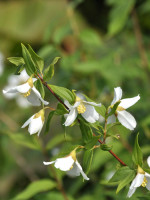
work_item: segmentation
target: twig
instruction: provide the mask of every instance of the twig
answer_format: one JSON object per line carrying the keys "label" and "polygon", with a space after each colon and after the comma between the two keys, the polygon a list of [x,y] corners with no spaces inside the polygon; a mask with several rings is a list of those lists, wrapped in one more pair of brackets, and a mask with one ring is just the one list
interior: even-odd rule
{"label": "twig", "polygon": [[[42,82],[42,84],[46,87],[47,87],[48,90],[56,97],[58,101],[64,105],[67,110],[69,110],[69,109],[64,103],[54,92],[48,85],[47,82],[44,81],[42,77],[38,74],[38,76]],[[109,153],[111,153],[113,156],[114,157],[124,166],[126,166],[126,165],[114,152],[110,150]],[[104,143],[99,139],[98,142],[102,144]]]}

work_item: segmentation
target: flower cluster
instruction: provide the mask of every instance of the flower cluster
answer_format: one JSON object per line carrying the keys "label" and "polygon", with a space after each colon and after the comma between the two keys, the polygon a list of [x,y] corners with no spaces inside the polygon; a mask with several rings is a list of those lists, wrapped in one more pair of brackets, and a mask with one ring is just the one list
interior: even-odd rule
{"label": "flower cluster", "polygon": [[[24,128],[28,126],[28,131],[30,135],[35,134],[39,136],[43,128],[45,121],[45,109],[49,108],[53,110],[54,112],[63,116],[64,121],[63,125],[67,127],[72,126],[77,122],[80,126],[81,131],[83,140],[82,142],[83,146],[77,145],[78,147],[71,149],[71,152],[67,156],[58,158],[56,160],[47,162],[43,162],[44,165],[49,165],[54,164],[55,168],[59,169],[65,172],[72,177],[82,175],[85,180],[89,180],[89,179],[85,172],[89,171],[82,168],[77,159],[76,154],[77,149],[82,148],[84,149],[88,156],[93,154],[93,148],[98,148],[97,141],[102,144],[101,147],[102,150],[106,150],[113,154],[116,159],[123,165],[125,165],[110,149],[107,145],[105,141],[107,134],[107,130],[108,124],[113,123],[119,123],[123,126],[130,130],[134,130],[137,124],[135,118],[128,112],[125,110],[127,109],[139,101],[140,97],[139,95],[131,98],[122,99],[122,89],[119,87],[114,88],[114,97],[111,103],[111,105],[104,109],[104,113],[102,115],[102,104],[93,102],[81,93],[72,92],[66,89],[56,87],[56,94],[50,87],[45,80],[48,78],[48,75],[52,76],[54,73],[52,71],[52,66],[57,62],[58,58],[57,56],[51,64],[51,69],[47,68],[45,73],[42,72],[43,70],[41,66],[42,62],[38,56],[38,62],[36,62],[37,65],[40,61],[40,66],[34,75],[31,71],[30,66],[26,73],[25,69],[18,75],[14,75],[9,77],[8,85],[4,88],[3,93],[6,97],[15,97],[20,98],[22,103],[26,98],[26,102],[31,105],[36,106],[43,106],[38,112],[33,115],[23,124],[21,128]],[[127,196],[130,198],[137,188],[137,187],[141,186],[145,187],[150,191],[150,174],[144,171],[140,165],[138,165],[137,174],[132,182]],[[35,86],[36,81],[41,81],[40,83],[47,87],[52,94],[58,99],[61,104],[62,108],[61,112],[47,106],[46,105],[50,104],[41,97],[45,96],[41,94]],[[100,126],[101,128],[101,133],[97,131],[97,135],[91,132],[93,127],[98,131]],[[101,125],[100,121],[103,116],[104,120],[104,129]],[[25,54],[29,53],[23,45],[23,50]],[[91,162],[90,157],[85,159],[89,163]],[[150,156],[147,161],[150,168]],[[34,53],[34,59],[29,61],[33,62],[36,57]],[[23,59],[24,65],[26,57]],[[99,140],[103,136],[103,141]],[[65,96],[66,92],[68,94]],[[29,73],[27,73],[29,69]]]}

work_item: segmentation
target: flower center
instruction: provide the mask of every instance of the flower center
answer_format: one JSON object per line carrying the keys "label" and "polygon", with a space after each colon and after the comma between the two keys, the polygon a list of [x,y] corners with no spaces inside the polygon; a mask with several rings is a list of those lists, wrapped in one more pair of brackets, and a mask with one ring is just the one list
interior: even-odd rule
{"label": "flower center", "polygon": [[31,93],[31,89],[29,89],[29,91],[23,94],[24,97],[28,97]]}
{"label": "flower center", "polygon": [[122,111],[126,109],[122,108],[124,107],[118,106],[116,110],[118,111]]}
{"label": "flower center", "polygon": [[78,113],[80,114],[85,112],[86,110],[86,108],[84,104],[83,105],[83,100],[77,96],[76,97],[76,102],[80,102],[79,106],[77,108]]}
{"label": "flower center", "polygon": [[141,185],[142,187],[146,187],[148,181],[147,180],[145,176]]}

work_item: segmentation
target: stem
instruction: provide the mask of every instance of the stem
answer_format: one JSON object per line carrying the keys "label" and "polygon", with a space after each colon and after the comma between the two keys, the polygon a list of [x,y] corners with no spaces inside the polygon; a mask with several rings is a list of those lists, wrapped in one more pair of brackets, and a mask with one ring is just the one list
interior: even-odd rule
{"label": "stem", "polygon": [[[47,87],[48,90],[55,96],[58,101],[64,105],[67,110],[69,110],[69,109],[64,103],[54,92],[48,85],[47,82],[44,81],[42,77],[38,74],[38,76],[42,82],[42,84],[46,87]],[[113,155],[113,157],[119,161],[123,166],[127,166],[113,151],[109,150],[109,153]],[[99,138],[98,142],[101,144],[103,144],[103,143]],[[107,120],[105,121],[106,123],[107,126]],[[93,135],[95,135],[94,133]]]}
{"label": "stem", "polygon": [[40,79],[43,85],[53,94],[60,103],[64,105],[67,110],[69,110],[69,109],[64,103],[54,92],[49,86],[47,83],[47,82],[44,81],[42,77],[38,74],[38,76]]}
{"label": "stem", "polygon": [[[113,155],[113,157],[119,161],[123,166],[127,166],[115,153],[111,150],[109,150],[109,153]],[[100,144],[104,144],[103,143],[99,138],[98,141]],[[94,133],[94,135],[95,135],[95,134]]]}

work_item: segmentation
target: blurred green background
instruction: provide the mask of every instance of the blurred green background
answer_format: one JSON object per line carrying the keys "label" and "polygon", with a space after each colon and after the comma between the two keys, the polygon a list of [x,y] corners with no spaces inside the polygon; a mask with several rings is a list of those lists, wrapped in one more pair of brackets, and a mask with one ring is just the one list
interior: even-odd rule
{"label": "blurred green background", "polygon": [[[140,142],[144,155],[145,160],[150,153],[150,88],[150,10],[150,0],[69,0],[0,0],[0,7],[0,88],[1,90],[8,85],[13,85],[15,81],[10,75],[16,71],[15,66],[9,63],[6,58],[12,56],[21,56],[21,42],[25,44],[30,44],[39,55],[44,58],[46,65],[50,63],[56,55],[62,58],[55,67],[55,75],[50,83],[83,92],[91,98],[106,105],[110,104],[113,98],[113,88],[119,86],[123,88],[123,98],[133,97],[140,93],[141,100],[129,110],[135,117],[138,123],[136,130],[131,134],[126,130],[127,134],[121,135],[120,141],[114,141],[113,150],[116,154],[120,156],[125,163],[130,164],[132,148],[137,131],[140,132]],[[44,135],[44,130],[39,137],[33,136],[29,136],[27,129],[23,130],[20,128],[25,121],[39,109],[20,102],[19,96],[13,97],[4,97],[1,91],[0,99],[0,191],[0,199],[5,200],[11,199],[21,192],[33,181],[43,179],[49,179],[54,181],[53,173],[41,163],[48,158],[51,159],[60,152],[64,145],[65,140],[64,135],[64,131],[60,124],[60,120],[57,116],[52,119],[50,131],[48,135]],[[114,172],[117,165],[117,161],[113,159],[109,153],[99,150],[95,150],[91,169],[89,174],[90,182],[83,182],[81,177],[72,179],[57,170],[55,171],[59,179],[63,184],[69,199],[88,200],[98,199],[103,200],[115,200],[126,199],[128,188],[124,189],[117,196],[115,192],[116,186],[112,185],[106,185],[107,181]],[[55,185],[50,189],[44,192],[33,195],[30,199],[37,200],[64,199],[61,193]],[[71,129],[67,127],[67,140],[76,140],[80,139],[80,133],[76,127]],[[47,91],[45,99],[49,101],[51,106],[55,108],[58,102]],[[139,199],[138,196],[145,193],[146,189],[140,188],[131,199]],[[82,155],[80,155],[80,160],[82,164]]]}

